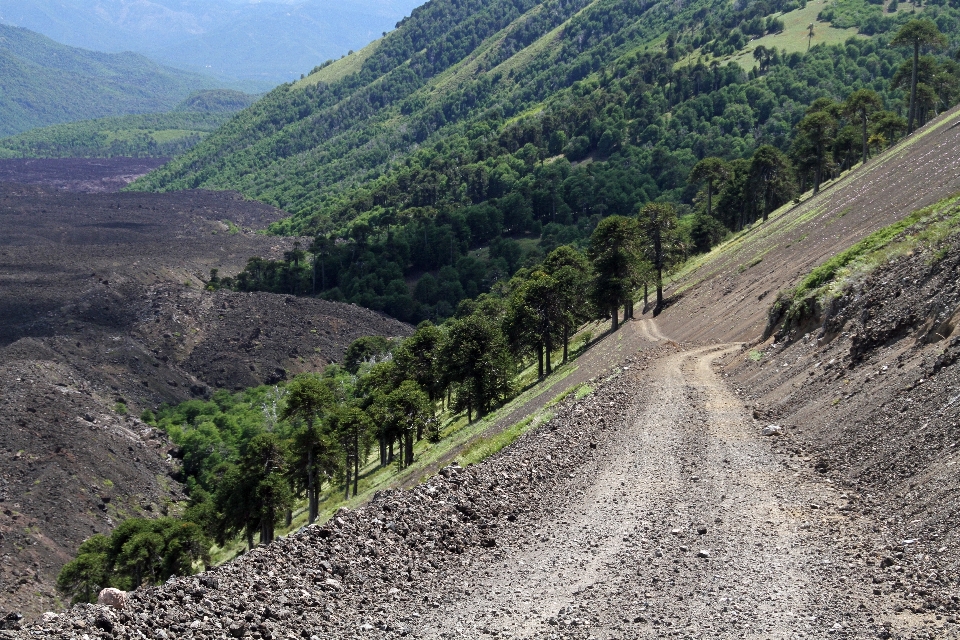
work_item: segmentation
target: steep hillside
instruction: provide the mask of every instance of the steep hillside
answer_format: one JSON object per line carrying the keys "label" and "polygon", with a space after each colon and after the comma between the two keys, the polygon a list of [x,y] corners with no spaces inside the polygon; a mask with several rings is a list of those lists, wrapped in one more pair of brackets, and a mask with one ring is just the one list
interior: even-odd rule
{"label": "steep hillside", "polygon": [[[427,215],[488,202],[507,214],[503,196],[522,195],[533,219],[545,224],[582,213],[567,193],[573,182],[592,176],[618,188],[604,197],[602,189],[583,194],[589,214],[602,204],[608,214],[661,195],[683,196],[685,173],[699,156],[716,154],[731,158],[748,156],[762,141],[788,148],[793,127],[816,97],[841,98],[854,87],[874,87],[893,107],[904,94],[890,90],[889,81],[903,59],[903,50],[888,49],[889,30],[880,39],[856,38],[848,48],[815,47],[809,54],[778,55],[759,77],[724,63],[748,41],[741,28],[753,33],[778,32],[780,6],[750,5],[740,11],[702,1],[679,8],[670,4],[627,5],[611,0],[545,3],[502,0],[487,4],[430,2],[380,42],[298,82],[278,88],[236,122],[189,155],[140,183],[140,188],[229,187],[294,211],[293,228],[334,230],[360,216],[376,229],[393,222],[389,215]],[[575,172],[552,203],[541,182],[552,178],[564,182],[572,168],[556,161],[561,154],[574,163],[590,159],[593,173]],[[955,32],[956,18],[948,7],[942,11],[943,31]],[[732,44],[716,36],[718,30],[738,26]],[[535,171],[536,164],[550,160],[556,176]],[[619,176],[630,165],[641,178]],[[525,189],[548,201],[531,200]]]}
{"label": "steep hillside", "polygon": [[[450,466],[410,491],[382,491],[357,511],[340,510],[328,523],[303,529],[200,576],[175,578],[161,587],[135,590],[123,611],[85,605],[38,622],[11,637],[75,637],[78,629],[109,629],[114,638],[135,638],[143,627],[193,638],[305,635],[324,637],[484,637],[794,637],[938,639],[960,637],[957,517],[958,360],[956,271],[960,265],[958,182],[960,110],[953,110],[868,164],[735,236],[676,276],[668,292],[670,303],[657,318],[638,317],[585,353],[582,362],[596,367],[591,392],[582,399],[556,396],[555,417],[522,435],[514,445],[473,467]],[[820,293],[804,313],[784,317],[782,302]],[[560,380],[540,404],[566,387]]]}
{"label": "steep hillside", "polygon": [[669,291],[670,308],[658,319],[666,334],[681,340],[750,341],[763,333],[778,293],[796,286],[812,269],[878,229],[904,218],[914,211],[960,191],[960,111],[953,109],[901,144],[832,183],[815,198],[806,193],[800,205],[788,204],[772,214],[769,223],[756,225],[688,264],[676,275]]}
{"label": "steep hillside", "polygon": [[231,0],[145,0],[133,3],[119,0],[34,0],[26,3],[15,0],[0,0],[0,21],[34,30],[69,45],[111,52],[134,51],[175,66],[224,77],[243,80],[248,86],[263,90],[294,79],[325,60],[338,58],[351,49],[359,49],[390,29],[419,4],[421,0],[358,0],[348,3],[320,0],[239,2]]}
{"label": "steep hillside", "polygon": [[0,113],[0,136],[7,136],[50,124],[116,115],[170,110],[197,90],[215,88],[219,83],[209,77],[162,66],[142,56],[129,53],[107,54],[65,46],[31,31],[0,24]]}
{"label": "steep hillside", "polygon": [[[290,220],[274,227],[275,232],[320,235],[314,254],[326,273],[322,294],[385,311],[407,321],[448,317],[461,299],[486,290],[524,264],[535,262],[557,245],[583,242],[602,217],[613,214],[633,215],[642,203],[659,200],[678,203],[691,244],[699,251],[760,216],[758,199],[745,192],[750,158],[765,144],[788,154],[803,187],[814,180],[809,146],[797,126],[819,98],[843,102],[857,89],[875,90],[889,128],[867,131],[874,154],[899,138],[906,127],[900,125],[908,49],[889,46],[893,30],[910,16],[895,14],[870,36],[852,34],[846,42],[787,53],[786,38],[795,38],[797,8],[791,3],[632,4],[606,0],[591,2],[502,1],[484,4],[429,2],[382,40],[291,85],[279,87],[190,152],[134,184],[134,189],[231,188],[294,213]],[[711,216],[702,216],[707,194],[687,178],[696,162],[712,155],[736,164]],[[829,172],[847,169],[858,161],[860,132],[853,117],[837,104],[838,132],[830,146]],[[953,88],[960,71],[948,48],[923,62]],[[934,6],[923,9],[949,34],[960,33],[955,8]],[[957,92],[946,88],[925,111],[925,120],[955,103]],[[771,49],[750,49],[750,37],[768,37]],[[750,70],[739,67],[746,53]]]}

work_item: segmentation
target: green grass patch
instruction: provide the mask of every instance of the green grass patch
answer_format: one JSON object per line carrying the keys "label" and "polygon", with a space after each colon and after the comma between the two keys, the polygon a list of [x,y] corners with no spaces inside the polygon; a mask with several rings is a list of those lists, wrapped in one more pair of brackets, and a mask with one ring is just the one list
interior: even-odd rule
{"label": "green grass patch", "polygon": [[467,449],[463,451],[460,457],[461,465],[466,466],[478,463],[493,455],[514,442],[524,433],[547,421],[553,417],[553,412],[545,411],[528,417],[501,431],[488,438],[482,437],[473,442]]}
{"label": "green grass patch", "polygon": [[808,51],[808,25],[814,24],[814,34],[809,46],[841,44],[851,37],[858,37],[858,31],[855,27],[839,29],[826,22],[818,21],[818,14],[829,6],[830,2],[812,1],[802,8],[782,14],[778,16],[784,23],[784,29],[781,33],[770,34],[751,41],[743,51],[731,57],[730,61],[735,62],[745,69],[750,69],[758,64],[753,57],[753,51],[761,45],[769,49],[775,47],[788,53]]}
{"label": "green grass patch", "polygon": [[931,250],[933,259],[946,249],[942,245],[946,239],[956,234],[960,225],[960,194],[956,194],[930,206],[917,210],[902,220],[880,229],[812,270],[795,288],[780,295],[771,310],[771,319],[782,319],[787,327],[813,308],[815,303],[823,304],[826,299],[840,296],[853,282],[860,280],[880,266],[898,257],[917,251],[927,249]]}
{"label": "green grass patch", "polygon": [[311,73],[306,77],[296,82],[293,86],[302,88],[324,82],[330,84],[351,74],[359,72],[364,64],[380,46],[382,40],[378,39],[357,52],[346,56],[326,66]]}

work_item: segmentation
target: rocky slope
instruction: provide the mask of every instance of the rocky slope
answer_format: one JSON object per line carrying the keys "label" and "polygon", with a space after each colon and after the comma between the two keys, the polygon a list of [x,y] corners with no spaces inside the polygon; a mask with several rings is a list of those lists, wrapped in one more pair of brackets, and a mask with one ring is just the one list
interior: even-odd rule
{"label": "rocky slope", "polygon": [[711,363],[740,346],[688,349],[650,344],[625,358],[622,371],[600,382],[594,394],[559,406],[555,417],[491,459],[470,468],[449,467],[423,485],[408,491],[385,491],[358,511],[341,510],[324,526],[311,526],[200,576],[172,579],[163,586],[136,590],[123,612],[88,604],[44,619],[7,637],[87,638],[443,638],[522,637],[531,638],[736,637],[941,638],[957,636],[955,587],[928,596],[932,610],[910,611],[910,597],[898,592],[875,595],[874,575],[902,566],[888,526],[874,516],[848,507],[856,501],[847,488],[833,485],[800,459],[776,451],[747,407],[720,379]]}
{"label": "rocky slope", "polygon": [[255,234],[283,213],[228,193],[192,192],[162,195],[76,194],[34,186],[3,184],[0,199],[0,460],[0,610],[16,610],[30,616],[61,607],[53,586],[58,571],[90,533],[107,532],[124,517],[164,513],[169,503],[182,497],[168,466],[169,443],[137,418],[144,409],[208,395],[213,388],[240,388],[278,381],[339,359],[351,341],[364,335],[405,335],[410,327],[356,306],[286,296],[207,291],[202,287],[212,267],[227,275],[235,273],[254,255],[280,256],[295,241]]}
{"label": "rocky slope", "polygon": [[960,245],[955,234],[944,249],[918,251],[885,265],[844,293],[822,316],[801,329],[757,345],[754,352],[764,354],[756,361],[744,354],[728,364],[728,371],[742,396],[755,401],[757,414],[765,421],[777,423],[785,428],[784,449],[801,449],[822,476],[851,489],[851,510],[874,516],[892,531],[894,565],[879,568],[874,577],[879,592],[905,594],[913,610],[937,609],[956,600],[957,570],[960,565],[960,374],[960,291],[956,282],[960,266]]}

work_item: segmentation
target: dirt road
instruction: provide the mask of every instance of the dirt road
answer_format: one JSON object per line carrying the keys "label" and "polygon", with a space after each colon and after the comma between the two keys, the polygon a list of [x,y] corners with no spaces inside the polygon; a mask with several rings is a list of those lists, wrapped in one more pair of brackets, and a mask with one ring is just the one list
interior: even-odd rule
{"label": "dirt road", "polygon": [[[774,452],[743,404],[713,372],[713,361],[738,346],[730,345],[677,353],[634,375],[635,400],[620,410],[620,423],[598,447],[607,451],[570,478],[569,502],[544,519],[515,547],[503,549],[496,562],[472,567],[463,575],[462,592],[451,604],[426,615],[420,629],[421,637],[616,638],[650,637],[769,638],[888,637],[885,622],[894,630],[922,623],[894,613],[895,600],[875,597],[870,577],[872,521],[836,510],[846,502],[843,490],[818,479],[803,462]],[[642,328],[656,336],[656,326]]]}

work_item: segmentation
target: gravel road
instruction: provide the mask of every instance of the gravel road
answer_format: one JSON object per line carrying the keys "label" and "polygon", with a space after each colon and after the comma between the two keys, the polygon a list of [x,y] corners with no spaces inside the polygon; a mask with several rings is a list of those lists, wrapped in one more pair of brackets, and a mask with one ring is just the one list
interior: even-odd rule
{"label": "gravel road", "polygon": [[342,510],[326,525],[309,527],[200,576],[171,579],[164,586],[134,591],[124,612],[86,605],[43,620],[21,632],[0,632],[0,637],[137,640],[144,638],[285,640],[435,638],[621,639],[644,638],[895,638],[907,640],[960,637],[951,612],[923,608],[909,590],[897,588],[915,578],[884,523],[875,520],[852,490],[832,484],[796,447],[789,433],[767,436],[752,411],[725,382],[717,361],[742,349],[738,344],[688,349],[666,340],[640,348],[644,336],[661,336],[652,320],[629,323],[618,366],[587,397],[558,404],[555,417],[482,463],[463,469],[453,466],[411,490],[382,492],[358,511]]}
{"label": "gravel road", "polygon": [[[773,451],[741,400],[731,393],[713,370],[714,361],[738,345],[677,352],[632,375],[634,401],[610,410],[623,416],[607,442],[597,444],[609,454],[597,456],[570,479],[569,500],[490,564],[482,564],[462,576],[460,597],[426,616],[421,628],[422,637],[615,638],[652,637],[735,638],[889,637],[898,630],[923,625],[923,621],[895,612],[897,602],[874,595],[869,563],[873,522],[836,511],[846,499],[841,489],[814,477],[810,470],[792,469],[788,458]],[[942,627],[929,637],[943,637],[952,629]],[[644,334],[657,328],[644,322]]]}

